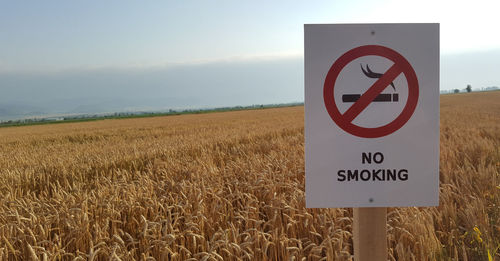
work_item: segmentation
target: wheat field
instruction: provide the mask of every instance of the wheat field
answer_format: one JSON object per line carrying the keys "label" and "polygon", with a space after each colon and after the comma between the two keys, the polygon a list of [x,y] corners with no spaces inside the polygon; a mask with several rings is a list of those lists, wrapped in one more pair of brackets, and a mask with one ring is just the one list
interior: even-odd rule
{"label": "wheat field", "polygon": [[[174,116],[4,128],[0,128],[0,260],[352,260],[352,209],[306,209],[304,191],[304,107],[283,108]],[[500,92],[441,95],[440,174],[440,206],[427,208],[388,208],[388,255],[391,260],[500,260]]]}

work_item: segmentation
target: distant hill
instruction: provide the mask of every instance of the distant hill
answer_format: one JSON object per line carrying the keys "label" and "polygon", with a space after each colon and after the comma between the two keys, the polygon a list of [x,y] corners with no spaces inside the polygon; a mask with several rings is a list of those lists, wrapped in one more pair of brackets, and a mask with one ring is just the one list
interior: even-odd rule
{"label": "distant hill", "polygon": [[26,115],[30,116],[66,113],[91,113],[158,110],[173,108],[201,108],[261,104],[285,103],[303,100],[303,59],[297,57],[269,60],[243,61],[224,61],[201,64],[190,64],[149,68],[95,69],[66,71],[50,73],[12,73],[0,72],[0,87],[2,91],[0,98],[0,120]]}

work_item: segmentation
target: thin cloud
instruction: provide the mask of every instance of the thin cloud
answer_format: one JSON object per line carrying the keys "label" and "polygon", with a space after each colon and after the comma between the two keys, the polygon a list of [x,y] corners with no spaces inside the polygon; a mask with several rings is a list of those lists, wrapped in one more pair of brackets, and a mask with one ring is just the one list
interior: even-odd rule
{"label": "thin cloud", "polygon": [[205,65],[225,63],[250,63],[294,59],[303,59],[303,53],[291,52],[283,52],[281,53],[255,54],[251,55],[237,55],[214,59],[205,59],[181,61],[150,63],[141,63],[117,64],[95,65],[61,67],[26,68],[28,67],[18,68],[5,65],[0,60],[0,73],[41,74],[55,75],[83,71],[111,71],[150,70],[161,70],[179,67],[180,66],[190,66]]}

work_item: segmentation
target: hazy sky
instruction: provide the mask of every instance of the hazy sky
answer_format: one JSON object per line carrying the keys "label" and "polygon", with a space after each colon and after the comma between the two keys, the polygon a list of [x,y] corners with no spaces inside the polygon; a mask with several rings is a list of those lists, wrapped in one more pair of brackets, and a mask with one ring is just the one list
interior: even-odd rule
{"label": "hazy sky", "polygon": [[500,35],[497,31],[499,25],[498,12],[500,5],[498,1],[431,1],[427,0],[411,1],[330,1],[128,1],[3,1],[0,5],[0,64],[3,70],[62,70],[70,68],[104,67],[154,66],[172,63],[183,63],[262,56],[303,55],[303,23],[415,22],[441,22],[441,54],[456,53],[479,50],[500,48]]}
{"label": "hazy sky", "polygon": [[[483,73],[484,69],[493,70],[484,66],[500,68],[500,36],[497,32],[500,21],[498,17],[499,1],[432,1],[428,0],[410,1],[392,1],[388,0],[368,1],[359,0],[349,1],[163,1],[20,1],[0,1],[0,92],[4,92],[6,88],[25,88],[24,93],[30,93],[30,88],[44,88],[57,83],[57,78],[64,77],[67,87],[57,87],[69,96],[73,94],[72,89],[85,87],[72,87],[70,76],[83,72],[101,74],[120,69],[126,78],[130,71],[161,70],[190,66],[198,66],[194,70],[212,67],[211,72],[219,77],[224,77],[224,65],[228,67],[250,63],[256,68],[259,62],[269,65],[274,61],[278,65],[287,61],[301,65],[303,57],[303,23],[421,22],[439,22],[441,34],[442,72],[450,71],[442,66],[452,60],[463,64],[449,73],[442,74],[441,89],[462,88],[465,83],[451,77],[457,72],[468,72],[465,80],[477,87],[500,85],[499,78],[494,79],[495,73],[490,73],[486,79]],[[290,89],[292,100],[303,100],[303,72],[294,65],[283,69],[295,68],[289,74],[293,80]],[[104,78],[90,76],[84,79],[76,77],[75,80],[86,81],[90,84],[104,88],[110,84]],[[481,53],[484,59],[475,64],[465,59],[473,59],[476,52]],[[8,99],[22,99],[18,97],[1,95],[0,104]],[[32,77],[41,76],[39,80],[26,81],[26,75]],[[182,85],[187,83],[169,82],[173,85]],[[10,77],[8,84],[4,81],[6,76]],[[211,82],[202,88],[211,88]],[[244,102],[258,102],[258,98],[253,100]],[[178,87],[175,92],[183,92]]]}

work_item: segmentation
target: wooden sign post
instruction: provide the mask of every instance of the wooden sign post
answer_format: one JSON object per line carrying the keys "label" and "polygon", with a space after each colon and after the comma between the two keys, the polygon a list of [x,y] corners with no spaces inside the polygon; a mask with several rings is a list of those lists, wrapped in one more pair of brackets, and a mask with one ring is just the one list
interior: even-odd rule
{"label": "wooden sign post", "polygon": [[387,231],[386,227],[387,219],[387,209],[383,207],[378,208],[353,208],[353,218],[354,216],[353,227],[354,259],[357,261],[387,261]]}

